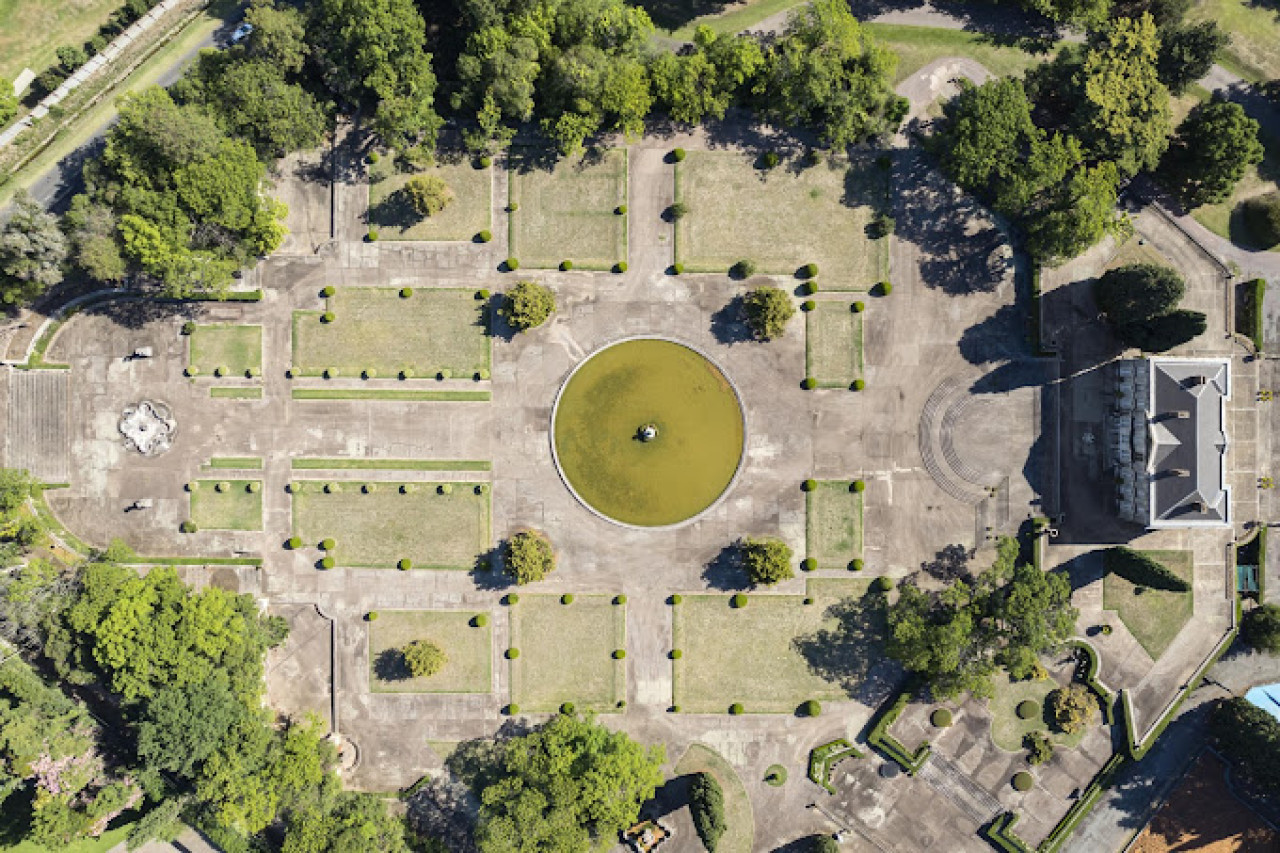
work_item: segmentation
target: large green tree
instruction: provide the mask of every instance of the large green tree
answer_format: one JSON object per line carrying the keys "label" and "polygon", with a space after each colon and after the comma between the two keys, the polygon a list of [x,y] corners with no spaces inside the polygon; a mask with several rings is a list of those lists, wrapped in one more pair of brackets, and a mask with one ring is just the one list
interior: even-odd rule
{"label": "large green tree", "polygon": [[281,853],[365,853],[372,850],[381,853],[409,853],[403,821],[389,814],[383,801],[373,794],[341,792],[320,802],[309,804],[296,810],[289,816]]}
{"label": "large green tree", "polygon": [[0,304],[13,306],[29,302],[63,279],[63,266],[69,251],[67,241],[56,217],[48,213],[23,189],[15,195],[15,209],[9,220],[0,230]]}
{"label": "large green tree", "polygon": [[770,50],[756,88],[763,113],[769,119],[785,125],[815,128],[824,143],[838,149],[896,129],[906,111],[906,101],[892,92],[891,84],[898,56],[874,40],[851,13],[846,0],[815,0],[791,12],[784,32]]}
{"label": "large green tree", "polygon": [[1086,166],[1076,169],[1067,180],[1043,194],[1036,202],[1026,221],[1027,246],[1032,255],[1045,263],[1073,257],[1096,243],[1114,227],[1119,175],[1115,163],[1103,162],[1093,166]]}
{"label": "large green tree", "polygon": [[1162,179],[1187,207],[1224,201],[1228,198],[1248,167],[1262,161],[1265,152],[1258,138],[1259,125],[1238,104],[1215,98],[1208,103],[1196,106],[1179,127],[1177,134],[1162,160],[1160,172]]}
{"label": "large green tree", "polygon": [[755,78],[764,62],[764,54],[758,42],[751,37],[731,34],[718,35],[709,27],[701,25],[695,29],[692,50],[676,53],[664,51],[657,53],[650,62],[649,69],[656,100],[676,122],[695,126],[706,118],[721,119],[746,85]]}
{"label": "large green tree", "polygon": [[1109,270],[1098,280],[1097,291],[1098,303],[1117,336],[1125,345],[1153,352],[1162,352],[1187,342],[1204,332],[1207,326],[1204,313],[1176,308],[1185,292],[1185,284],[1179,275],[1170,268],[1149,264],[1135,264]]}
{"label": "large green tree", "polygon": [[641,804],[651,797],[663,778],[659,768],[664,759],[662,747],[644,748],[622,733],[613,732],[591,720],[560,714],[530,733],[498,743],[490,764],[475,781],[480,806],[477,839],[484,853],[519,851],[554,853],[585,851],[604,842],[612,843],[619,832],[636,821]]}
{"label": "large green tree", "polygon": [[1212,66],[1219,52],[1229,44],[1230,36],[1214,21],[1206,21],[1183,27],[1174,26],[1161,29],[1157,66],[1159,78],[1173,94],[1180,95],[1193,83],[1205,76]]}
{"label": "large green tree", "polygon": [[225,671],[217,670],[198,683],[163,687],[142,706],[138,726],[138,755],[147,767],[191,779],[202,763],[221,746],[230,731],[247,713],[243,699],[232,692],[229,679]]}
{"label": "large green tree", "polygon": [[6,78],[0,76],[0,126],[6,124],[15,117],[18,111],[18,101],[13,91],[13,82]]}

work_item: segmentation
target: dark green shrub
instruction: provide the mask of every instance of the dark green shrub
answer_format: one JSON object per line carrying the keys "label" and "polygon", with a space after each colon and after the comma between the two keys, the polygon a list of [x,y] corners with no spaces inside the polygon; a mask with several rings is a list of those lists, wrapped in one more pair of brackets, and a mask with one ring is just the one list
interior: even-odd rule
{"label": "dark green shrub", "polygon": [[801,566],[802,569],[807,572],[811,572],[816,570],[818,566],[817,559],[810,557],[803,559]]}
{"label": "dark green shrub", "polygon": [[821,289],[817,280],[808,280],[802,287],[803,293],[806,295],[812,295],[817,293]]}
{"label": "dark green shrub", "polygon": [[196,329],[196,324],[192,321],[185,321],[182,326],[181,331],[183,335],[190,335],[194,333]]}
{"label": "dark green shrub", "polygon": [[518,259],[514,257],[509,257],[504,261],[503,265],[506,271],[514,271],[518,270],[520,265]]}
{"label": "dark green shrub", "polygon": [[615,649],[612,654],[612,658],[615,660],[620,660],[625,659],[626,655],[626,651],[623,649]]}
{"label": "dark green shrub", "polygon": [[404,571],[410,570],[412,567],[412,563],[411,559],[407,558],[403,558],[398,561],[397,566],[398,569]]}
{"label": "dark green shrub", "polygon": [[617,274],[621,274],[627,272],[628,268],[628,265],[626,261],[618,261],[613,267],[613,272]]}
{"label": "dark green shrub", "polygon": [[334,312],[330,311],[326,311],[322,313],[320,318],[322,323],[329,324],[334,322],[336,318]]}
{"label": "dark green shrub", "polygon": [[612,601],[613,605],[617,606],[621,606],[627,604],[627,596],[624,594],[619,594],[614,597]]}
{"label": "dark green shrub", "polygon": [[287,549],[294,550],[302,547],[302,540],[296,536],[291,536],[285,543]]}
{"label": "dark green shrub", "polygon": [[1011,782],[1012,786],[1016,791],[1023,792],[1029,791],[1034,785],[1034,780],[1031,774],[1025,771],[1020,771],[1012,777]]}
{"label": "dark green shrub", "polygon": [[817,264],[811,262],[801,267],[798,271],[799,277],[806,279],[812,279],[818,275],[819,269]]}
{"label": "dark green shrub", "polygon": [[816,490],[818,484],[815,479],[810,478],[803,481],[802,484],[802,491],[809,492]]}
{"label": "dark green shrub", "polygon": [[520,710],[518,703],[509,703],[506,707],[505,711],[508,716],[513,716],[519,714]]}
{"label": "dark green shrub", "polygon": [[793,554],[789,546],[780,539],[772,538],[755,539],[747,538],[739,541],[737,551],[752,585],[771,585],[794,576],[791,564]]}
{"label": "dark green shrub", "polygon": [[746,712],[744,706],[740,703],[733,703],[729,706],[728,713],[731,715],[741,715]]}
{"label": "dark green shrub", "polygon": [[673,660],[678,660],[682,658],[683,654],[682,650],[678,649],[674,649],[670,652],[669,657]]}
{"label": "dark green shrub", "polygon": [[509,594],[505,597],[505,601],[508,606],[516,605],[519,601],[519,594],[514,592]]}
{"label": "dark green shrub", "polygon": [[808,846],[804,853],[840,853],[841,848],[838,842],[830,835],[823,834],[810,837]]}
{"label": "dark green shrub", "polygon": [[540,581],[556,569],[556,559],[551,543],[544,533],[534,530],[527,530],[516,533],[506,543],[503,556],[507,574],[513,577],[518,585]]}
{"label": "dark green shrub", "polygon": [[856,301],[851,304],[851,309],[853,313],[862,313],[865,309],[865,304],[860,301]]}
{"label": "dark green shrub", "polygon": [[1048,695],[1048,704],[1053,721],[1059,730],[1066,734],[1071,734],[1081,731],[1087,727],[1093,712],[1097,706],[1095,697],[1085,685],[1073,683],[1067,687],[1054,690]]}
{"label": "dark green shrub", "polygon": [[197,525],[192,521],[188,519],[181,523],[179,528],[182,533],[193,533],[198,531]]}
{"label": "dark green shrub", "polygon": [[320,294],[322,298],[331,298],[335,295],[336,289],[331,285],[326,285],[321,289]]}
{"label": "dark green shrub", "polygon": [[410,287],[402,287],[399,292],[400,297],[406,299],[410,298],[413,294],[413,289]]}
{"label": "dark green shrub", "polygon": [[809,717],[817,717],[821,715],[821,705],[819,701],[814,699],[804,701],[799,707],[798,710],[800,716]]}
{"label": "dark green shrub", "polygon": [[813,377],[806,377],[802,380],[801,387],[805,390],[813,390],[817,388],[817,380]]}
{"label": "dark green shrub", "polygon": [[440,671],[447,661],[447,657],[442,649],[438,645],[426,640],[413,640],[403,650],[404,663],[413,677],[429,677]]}
{"label": "dark green shrub", "polygon": [[788,775],[787,770],[780,765],[774,764],[767,769],[763,780],[772,787],[781,787],[787,781]]}
{"label": "dark green shrub", "polygon": [[1191,589],[1190,584],[1165,566],[1143,553],[1124,546],[1117,546],[1107,550],[1104,554],[1104,567],[1107,572],[1111,572],[1139,586],[1178,592],[1185,592]]}
{"label": "dark green shrub", "polygon": [[731,276],[741,279],[745,279],[752,276],[756,273],[757,269],[755,262],[749,259],[742,259],[733,264],[729,271]]}
{"label": "dark green shrub", "polygon": [[880,576],[874,583],[874,589],[880,592],[887,593],[893,590],[894,586],[893,580],[886,576]]}
{"label": "dark green shrub", "polygon": [[944,708],[940,708],[933,711],[930,716],[930,724],[936,728],[945,728],[950,727],[953,723],[953,718],[950,710]]}
{"label": "dark green shrub", "polygon": [[1272,191],[1267,193],[1247,199],[1241,205],[1241,215],[1245,227],[1256,244],[1268,248],[1280,244],[1280,191]]}
{"label": "dark green shrub", "polygon": [[674,222],[678,221],[688,215],[689,211],[689,207],[685,202],[677,201],[668,207],[667,212],[668,218]]}
{"label": "dark green shrub", "polygon": [[715,853],[721,838],[727,829],[727,824],[725,816],[723,791],[715,778],[707,772],[701,772],[694,776],[689,789],[689,803],[690,813],[697,833],[708,853]]}
{"label": "dark green shrub", "polygon": [[801,309],[806,312],[810,312],[816,309],[816,302],[813,300],[805,300],[801,305]]}
{"label": "dark green shrub", "polygon": [[795,306],[790,296],[780,289],[772,286],[764,286],[752,290],[743,297],[743,306],[747,324],[757,339],[768,340],[782,336],[795,313]]}
{"label": "dark green shrub", "polygon": [[573,262],[568,259],[562,261],[559,265],[559,269],[562,271],[568,271],[572,270],[573,266]]}
{"label": "dark green shrub", "polygon": [[336,563],[334,558],[330,556],[325,556],[320,561],[320,568],[325,569],[333,569]]}
{"label": "dark green shrub", "polygon": [[737,593],[732,596],[730,600],[730,605],[734,608],[740,609],[746,607],[748,602],[748,595],[741,593]]}
{"label": "dark green shrub", "polygon": [[556,301],[554,293],[546,286],[530,281],[520,281],[507,293],[499,312],[514,329],[521,331],[537,327],[546,321],[556,309]]}
{"label": "dark green shrub", "polygon": [[670,604],[674,606],[679,605],[683,602],[683,598],[681,594],[676,593],[670,596]]}
{"label": "dark green shrub", "polygon": [[474,627],[479,628],[487,627],[489,621],[487,614],[482,613],[476,615],[470,620],[470,624]]}
{"label": "dark green shrub", "polygon": [[335,540],[331,538],[326,538],[321,541],[320,546],[321,549],[327,551],[332,551],[336,546]]}
{"label": "dark green shrub", "polygon": [[1253,608],[1246,613],[1242,621],[1243,638],[1250,645],[1257,649],[1273,654],[1280,654],[1280,605],[1272,604],[1264,604]]}
{"label": "dark green shrub", "polygon": [[671,159],[675,162],[682,162],[686,157],[686,152],[684,148],[676,147],[670,153]]}
{"label": "dark green shrub", "polygon": [[617,206],[614,210],[614,215],[625,215],[627,212],[627,204],[622,204]]}
{"label": "dark green shrub", "polygon": [[1024,720],[1029,720],[1035,718],[1041,714],[1041,705],[1033,700],[1024,700],[1015,707],[1015,713],[1018,718]]}
{"label": "dark green shrub", "polygon": [[1033,766],[1045,763],[1052,758],[1054,751],[1052,742],[1048,735],[1040,731],[1033,731],[1026,734],[1023,740],[1023,745],[1028,751],[1027,762]]}
{"label": "dark green shrub", "polygon": [[514,647],[511,647],[506,650],[504,654],[505,658],[509,660],[513,660],[518,658],[520,654],[519,649]]}
{"label": "dark green shrub", "polygon": [[891,294],[893,289],[891,282],[887,281],[882,281],[877,286],[877,291],[880,296],[887,296]]}

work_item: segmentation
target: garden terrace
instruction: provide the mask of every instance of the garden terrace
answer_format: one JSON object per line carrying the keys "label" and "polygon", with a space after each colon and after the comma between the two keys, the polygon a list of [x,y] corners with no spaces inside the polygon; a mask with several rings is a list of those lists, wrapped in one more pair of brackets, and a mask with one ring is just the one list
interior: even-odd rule
{"label": "garden terrace", "polygon": [[412,377],[434,377],[443,371],[456,378],[468,378],[490,368],[490,341],[487,335],[483,306],[472,291],[456,289],[418,289],[406,298],[394,288],[340,288],[328,300],[327,311],[332,313],[332,322],[324,322],[324,311],[296,311],[293,318],[293,365],[297,375],[318,376],[329,370],[343,377],[357,377],[370,370],[379,378],[394,378],[407,369]]}
{"label": "garden terrace", "polygon": [[854,311],[852,302],[844,300],[819,300],[805,316],[806,328],[806,376],[812,377],[820,388],[852,388],[854,382],[863,377],[863,313]]}
{"label": "garden terrace", "polygon": [[[483,614],[473,611],[428,611],[390,610],[377,612],[376,617],[368,621],[370,689],[376,693],[489,693],[492,689],[492,632],[488,618],[477,620]],[[398,652],[411,642],[419,640],[429,641],[439,647],[446,655],[446,662],[439,672],[427,677],[413,677],[403,668]]]}
{"label": "garden terrace", "polygon": [[689,210],[676,224],[676,259],[692,272],[722,272],[744,259],[752,260],[763,273],[791,274],[804,264],[817,263],[823,290],[865,291],[887,276],[888,237],[872,238],[868,232],[875,214],[887,204],[890,171],[867,157],[829,159],[812,166],[789,162],[767,170],[758,168],[749,156],[740,153],[689,151],[686,159],[675,166],[676,196]]}
{"label": "garden terrace", "polygon": [[[1130,633],[1154,660],[1158,660],[1193,614],[1193,590],[1182,592],[1138,586],[1113,572],[1107,572],[1103,580],[1103,611],[1114,611]],[[1160,563],[1188,582],[1193,580],[1193,554],[1188,551],[1144,551],[1145,555]]]}
{"label": "garden terrace", "polygon": [[292,494],[293,532],[310,548],[329,538],[336,544],[331,555],[338,566],[391,568],[408,559],[412,568],[470,570],[479,555],[490,548],[490,494],[487,484],[455,482],[449,484],[426,482],[402,483],[380,481],[368,484],[347,481],[331,484],[338,489],[327,491],[324,481],[295,481]]}
{"label": "garden terrace", "polygon": [[[400,165],[398,156],[388,154],[369,166],[369,210],[368,221],[371,229],[376,229],[379,240],[430,241],[465,241],[475,239],[479,232],[490,229],[492,222],[492,169],[466,159],[438,162],[422,170]],[[432,175],[441,178],[452,193],[452,200],[443,210],[430,216],[422,216],[416,212],[401,191],[410,178],[417,174]]]}
{"label": "garden terrace", "polygon": [[250,371],[262,371],[262,327],[255,325],[197,325],[189,337],[190,346],[188,364],[196,370],[197,375],[212,376],[216,372],[228,376],[244,376]]}
{"label": "garden terrace", "polygon": [[568,260],[574,268],[603,270],[627,259],[628,152],[624,149],[610,149],[596,154],[590,153],[579,158],[560,160],[550,169],[544,168],[540,159],[545,152],[515,151],[511,157],[509,177],[509,254],[526,267],[553,268]]}
{"label": "garden terrace", "polygon": [[626,606],[607,595],[582,594],[566,604],[559,595],[523,595],[510,609],[510,647],[518,650],[518,656],[510,660],[512,701],[524,712],[555,712],[565,703],[572,703],[578,711],[606,712],[615,710],[626,697],[626,659],[614,659],[614,652],[626,648]]}
{"label": "garden terrace", "polygon": [[263,525],[263,506],[260,480],[199,480],[190,485],[190,518],[198,529],[223,530],[261,530]]}

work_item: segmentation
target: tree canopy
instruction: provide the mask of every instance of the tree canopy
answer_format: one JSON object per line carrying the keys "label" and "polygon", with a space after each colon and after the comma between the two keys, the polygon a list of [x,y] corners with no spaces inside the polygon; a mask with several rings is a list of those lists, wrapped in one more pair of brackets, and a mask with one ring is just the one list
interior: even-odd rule
{"label": "tree canopy", "polygon": [[518,585],[540,581],[556,569],[555,554],[549,539],[541,531],[527,530],[514,534],[506,543],[504,558],[507,573],[513,577]]}
{"label": "tree canopy", "polygon": [[63,278],[63,266],[68,254],[67,242],[56,217],[48,213],[23,190],[15,195],[15,209],[10,219],[0,230],[0,304],[15,305],[31,301]]}
{"label": "tree canopy", "polygon": [[1229,197],[1248,167],[1262,162],[1264,151],[1258,137],[1259,123],[1246,115],[1244,110],[1239,104],[1216,98],[1194,108],[1179,126],[1175,137],[1161,163],[1161,177],[1175,195],[1188,207],[1224,201]]}
{"label": "tree canopy", "polygon": [[532,281],[519,281],[506,295],[499,310],[503,318],[517,331],[523,331],[542,325],[556,309],[555,294],[547,287]]}
{"label": "tree canopy", "polygon": [[1188,341],[1205,331],[1206,319],[1203,313],[1176,308],[1185,293],[1185,285],[1180,276],[1171,268],[1150,264],[1134,264],[1106,271],[1099,279],[1096,292],[1099,305],[1119,339],[1126,345],[1149,351],[1165,351]]}
{"label": "tree canopy", "polygon": [[793,555],[791,548],[782,540],[774,538],[743,538],[738,547],[740,559],[752,584],[759,585],[772,585],[795,576],[791,563]]}
{"label": "tree canopy", "polygon": [[761,340],[769,340],[781,337],[785,334],[787,324],[794,317],[796,310],[792,298],[782,290],[773,286],[762,286],[752,290],[743,297],[743,306],[747,323],[755,337]]}
{"label": "tree canopy", "polygon": [[1245,641],[1255,648],[1280,656],[1280,605],[1267,603],[1254,607],[1247,612],[1242,621],[1242,630]]}
{"label": "tree canopy", "polygon": [[611,844],[619,832],[636,822],[641,804],[652,796],[663,777],[659,768],[665,758],[661,747],[643,748],[623,733],[613,732],[591,720],[561,714],[523,736],[498,742],[490,764],[482,770],[474,785],[480,804],[477,838],[481,850],[490,853],[501,851],[583,851],[607,839]]}

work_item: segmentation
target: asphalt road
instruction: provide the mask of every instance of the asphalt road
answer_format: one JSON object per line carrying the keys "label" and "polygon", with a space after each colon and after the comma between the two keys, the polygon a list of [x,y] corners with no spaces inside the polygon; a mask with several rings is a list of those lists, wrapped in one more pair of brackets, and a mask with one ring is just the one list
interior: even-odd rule
{"label": "asphalt road", "polygon": [[[85,161],[99,151],[106,134],[118,119],[114,115],[96,128],[85,143],[42,174],[28,188],[32,197],[45,207],[56,212],[62,212],[73,195],[82,188],[81,170]],[[190,50],[179,57],[157,80],[158,84],[167,87],[177,81],[188,64],[195,59],[199,51],[211,47],[224,46],[238,21],[233,19],[224,23]]]}

